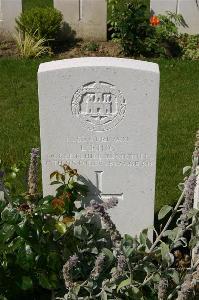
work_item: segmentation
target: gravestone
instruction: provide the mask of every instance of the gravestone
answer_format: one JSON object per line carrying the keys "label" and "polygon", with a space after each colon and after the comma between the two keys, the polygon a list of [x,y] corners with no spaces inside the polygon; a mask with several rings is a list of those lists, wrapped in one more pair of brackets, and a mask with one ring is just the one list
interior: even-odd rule
{"label": "gravestone", "polygon": [[22,0],[0,0],[0,33],[8,39],[12,38],[12,34],[15,33],[15,28],[16,26],[15,19],[21,14],[22,10]]}
{"label": "gravestone", "polygon": [[183,33],[194,34],[199,34],[199,2],[195,0],[151,0],[151,13],[156,15],[161,14],[166,14],[166,11],[170,11],[174,13],[180,14],[182,15],[185,22],[186,26],[179,26],[179,32]]}
{"label": "gravestone", "polygon": [[155,15],[161,14],[165,14],[168,11],[170,11],[174,13],[176,13],[177,9],[177,0],[152,0],[150,1],[151,13]]}
{"label": "gravestone", "polygon": [[118,198],[119,205],[110,212],[114,221],[122,233],[136,234],[153,223],[156,162],[156,148],[158,117],[159,85],[159,69],[157,64],[129,59],[113,58],[94,58],[82,58],[57,61],[41,64],[38,73],[41,146],[43,189],[44,195],[55,193],[54,186],[50,186],[50,174],[56,170],[61,170],[59,165],[67,163],[73,168],[77,169],[79,173],[90,182],[91,197],[98,199],[99,192],[104,201],[111,197]]}
{"label": "gravestone", "polygon": [[75,32],[75,37],[80,38],[84,40],[103,41],[107,41],[107,4],[106,0],[54,0],[54,7],[62,12],[64,20],[63,33],[68,34],[69,28]]}
{"label": "gravestone", "polygon": [[199,1],[193,0],[180,0],[178,3],[178,8],[177,12],[182,15],[187,26],[185,27],[182,26],[179,28],[181,33],[195,34],[199,34]]}

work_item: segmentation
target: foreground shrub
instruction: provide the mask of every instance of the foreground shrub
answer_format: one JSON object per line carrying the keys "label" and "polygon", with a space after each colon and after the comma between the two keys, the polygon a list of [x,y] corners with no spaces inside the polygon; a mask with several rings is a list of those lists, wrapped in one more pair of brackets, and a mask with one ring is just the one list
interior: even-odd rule
{"label": "foreground shrub", "polygon": [[41,38],[39,39],[27,33],[23,36],[19,33],[16,36],[15,34],[14,39],[19,52],[19,55],[23,58],[35,58],[39,57],[43,55],[49,55],[51,54],[51,50],[50,47],[46,46],[47,41],[46,40],[45,38]]}
{"label": "foreground shrub", "polygon": [[[182,193],[174,208],[168,205],[163,207],[160,211],[158,216],[159,220],[164,220],[159,233],[153,228],[143,230],[138,237],[132,237],[128,235],[121,236],[106,210],[117,205],[117,200],[113,198],[106,202],[101,203],[94,201],[80,213],[76,213],[76,220],[72,226],[74,227],[74,234],[81,242],[78,248],[65,264],[63,267],[63,275],[67,292],[64,297],[58,299],[82,299],[86,300],[93,299],[98,299],[155,300],[174,299],[183,300],[198,299],[199,293],[199,237],[198,233],[199,223],[199,210],[193,208],[194,194],[198,172],[199,152],[199,131],[197,137],[196,149],[193,154],[193,163],[192,167],[188,166],[183,169],[184,174],[189,172],[184,182],[179,185]],[[149,230],[153,230],[155,237],[154,243],[148,236]],[[101,220],[101,224],[94,222],[95,217]],[[172,226],[175,220],[177,225]]]}
{"label": "foreground shrub", "polygon": [[183,53],[182,58],[185,59],[194,60],[198,60],[199,58],[199,35],[191,35],[183,34],[185,35],[181,35],[180,39],[180,43],[182,47],[183,51]]}
{"label": "foreground shrub", "polygon": [[[45,299],[44,295],[48,290],[47,299],[72,299],[76,300],[81,299],[150,300],[179,299],[177,300],[197,299],[199,290],[199,208],[193,208],[194,194],[199,168],[199,133],[198,131],[195,151],[193,155],[193,164],[184,168],[182,173],[186,175],[183,183],[178,186],[182,192],[174,208],[167,205],[161,209],[158,216],[159,220],[163,220],[160,230],[153,227],[144,230],[137,236],[121,235],[106,210],[114,208],[117,204],[117,199],[111,197],[107,202],[91,200],[86,206],[85,197],[88,191],[86,186],[81,182],[76,170],[65,164],[62,173],[56,171],[51,174],[52,185],[57,185],[56,196],[43,197],[37,193],[38,167],[38,149],[32,150],[28,178],[28,192],[17,197],[13,197],[10,191],[12,182],[19,170],[15,165],[9,169],[7,176],[2,166],[0,173],[0,188],[5,192],[5,200],[0,200],[0,299],[8,300],[23,299]],[[64,293],[64,282],[65,284],[65,298],[60,298]],[[152,241],[152,231],[154,235],[154,241]]]}
{"label": "foreground shrub", "polygon": [[24,34],[27,33],[32,36],[36,36],[35,35],[36,32],[39,38],[44,38],[48,40],[53,39],[55,39],[59,31],[60,31],[62,19],[63,18],[61,12],[60,12],[54,8],[49,7],[43,8],[36,7],[26,11],[20,15],[20,16],[16,21],[17,25],[17,29]]}
{"label": "foreground shrub", "polygon": [[74,202],[77,200],[82,201],[87,192],[87,188],[82,184],[76,182],[77,172],[66,165],[63,168],[63,173],[54,172],[51,177],[56,179],[51,184],[59,184],[55,198],[54,196],[43,197],[37,193],[37,165],[38,149],[33,149],[29,171],[28,182],[28,192],[17,197],[13,197],[5,186],[9,186],[8,182],[10,175],[19,170],[15,167],[11,169],[7,176],[2,168],[0,182],[4,187],[5,197],[5,201],[0,200],[0,300],[2,296],[7,297],[2,299],[14,300],[19,299],[45,299],[44,294],[49,300],[55,290],[63,290],[63,283],[61,269],[64,262],[78,246],[78,241],[74,236],[70,228],[74,220],[74,216],[76,209]]}
{"label": "foreground shrub", "polygon": [[155,45],[150,45],[151,49],[150,50],[146,48],[147,43],[148,43],[147,39],[153,36],[155,30],[149,23],[150,14],[147,11],[147,7],[140,1],[125,0],[123,1],[113,1],[109,1],[110,13],[109,23],[113,32],[112,37],[120,42],[124,52],[129,55],[149,55],[151,51],[153,53]]}
{"label": "foreground shrub", "polygon": [[157,19],[158,18],[159,22],[155,28],[155,32],[154,37],[156,41],[159,46],[159,52],[161,55],[174,57],[179,56],[181,56],[183,49],[179,43],[179,39],[178,26],[183,25],[184,20],[182,16],[168,11],[166,15],[158,15]]}

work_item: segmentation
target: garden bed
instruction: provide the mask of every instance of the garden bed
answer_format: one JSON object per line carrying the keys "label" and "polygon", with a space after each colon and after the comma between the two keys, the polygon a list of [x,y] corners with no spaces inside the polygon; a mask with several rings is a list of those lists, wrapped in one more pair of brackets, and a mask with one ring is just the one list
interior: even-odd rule
{"label": "garden bed", "polygon": [[[53,48],[54,52],[53,59],[61,59],[78,57],[89,56],[103,56],[120,57],[124,57],[122,50],[119,44],[112,41],[102,42],[95,42],[77,41],[72,42],[60,43],[54,43]],[[12,57],[16,58],[19,57],[19,53],[17,49],[16,45],[14,41],[6,41],[3,36],[0,36],[0,57]]]}

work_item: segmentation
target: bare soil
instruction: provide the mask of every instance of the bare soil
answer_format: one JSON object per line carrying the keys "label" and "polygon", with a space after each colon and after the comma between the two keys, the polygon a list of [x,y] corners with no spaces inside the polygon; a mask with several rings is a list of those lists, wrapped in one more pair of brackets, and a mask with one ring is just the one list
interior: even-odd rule
{"label": "bare soil", "polygon": [[7,41],[1,32],[0,34],[0,57],[7,57],[14,56],[14,57],[18,55],[17,52],[18,52],[16,46],[16,45],[13,40]]}
{"label": "bare soil", "polygon": [[122,51],[120,46],[116,43],[111,41],[105,42],[101,42],[97,43],[93,42],[83,42],[82,41],[75,43],[73,46],[68,49],[63,50],[56,54],[57,55],[59,59],[68,58],[78,57],[93,56],[104,56],[119,57],[123,57]]}
{"label": "bare soil", "polygon": [[[56,59],[72,58],[76,57],[95,56],[124,57],[120,45],[112,41],[104,42],[92,42],[78,41],[74,41],[76,42],[66,43],[55,43],[52,48],[53,48],[53,52]],[[0,57],[19,57],[19,54],[16,45],[14,41],[6,41],[4,37],[0,34]]]}

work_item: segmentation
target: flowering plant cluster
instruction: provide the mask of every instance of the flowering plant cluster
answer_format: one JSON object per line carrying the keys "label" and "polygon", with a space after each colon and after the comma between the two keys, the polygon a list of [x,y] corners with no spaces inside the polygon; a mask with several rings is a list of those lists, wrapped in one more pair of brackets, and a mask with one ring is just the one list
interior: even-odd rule
{"label": "flowering plant cluster", "polygon": [[[158,215],[159,220],[163,220],[162,228],[159,232],[154,228],[146,229],[141,232],[139,236],[133,237],[127,235],[121,236],[106,210],[113,208],[117,205],[117,200],[112,197],[109,201],[100,203],[92,200],[89,206],[80,212],[76,214],[73,226],[74,234],[81,242],[76,250],[65,263],[63,267],[63,275],[65,283],[66,291],[64,298],[57,298],[62,300],[71,299],[116,299],[157,300],[175,299],[179,300],[196,299],[199,295],[199,237],[198,233],[199,225],[199,210],[193,207],[194,199],[194,193],[199,169],[198,165],[199,159],[199,133],[198,131],[196,146],[193,156],[193,162],[192,167],[188,166],[183,169],[183,173],[189,173],[184,180],[179,186],[182,192],[174,208],[167,205],[162,208]],[[153,230],[154,234],[154,242],[148,236],[148,232]]]}
{"label": "flowering plant cluster", "polygon": [[199,43],[196,36],[193,40],[192,37],[188,38],[183,34],[179,34],[178,29],[179,26],[187,26],[182,16],[168,11],[165,15],[150,15],[149,9],[143,0],[108,0],[109,22],[109,29],[112,35],[112,38],[121,44],[123,52],[127,55],[134,56],[157,57],[161,56],[166,57],[180,57],[192,59],[198,59],[198,49]]}

